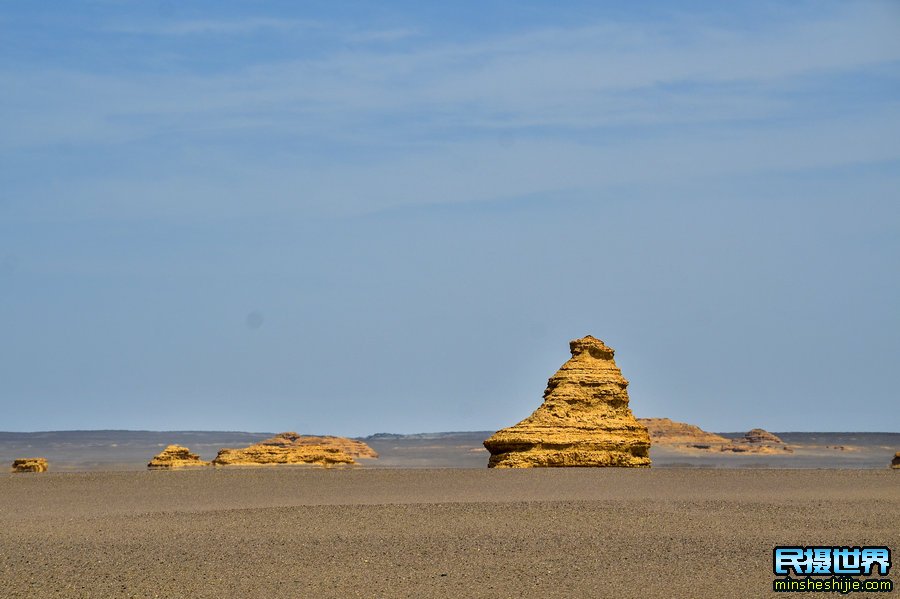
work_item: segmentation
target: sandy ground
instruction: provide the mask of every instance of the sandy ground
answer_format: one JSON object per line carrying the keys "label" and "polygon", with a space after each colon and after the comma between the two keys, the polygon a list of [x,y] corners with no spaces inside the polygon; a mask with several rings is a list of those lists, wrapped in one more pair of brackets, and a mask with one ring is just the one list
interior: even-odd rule
{"label": "sandy ground", "polygon": [[606,469],[498,471],[480,470],[317,470],[301,468],[243,468],[179,472],[50,473],[0,476],[0,597],[281,598],[296,597],[772,597],[772,547],[777,544],[887,544],[900,556],[900,472],[861,470],[628,470]]}

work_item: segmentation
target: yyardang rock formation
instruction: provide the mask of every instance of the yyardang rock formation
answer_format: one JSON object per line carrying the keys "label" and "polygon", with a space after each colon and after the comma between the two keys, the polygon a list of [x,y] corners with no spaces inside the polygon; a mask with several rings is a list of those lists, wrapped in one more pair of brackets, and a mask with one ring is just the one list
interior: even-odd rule
{"label": "yyardang rock formation", "polygon": [[514,426],[500,430],[483,443],[491,454],[488,466],[502,468],[550,467],[650,467],[648,430],[635,419],[628,405],[627,383],[613,359],[614,351],[597,338],[587,336],[570,342],[571,358],[549,379],[542,405],[530,416]]}
{"label": "yyardang rock formation", "polygon": [[211,463],[200,459],[199,455],[191,453],[189,449],[185,447],[177,445],[168,445],[161,453],[154,457],[148,465],[148,468],[152,470],[159,469],[177,469],[189,467],[195,467],[210,466]]}
{"label": "yyardang rock formation", "polygon": [[15,459],[12,465],[12,472],[46,472],[48,469],[48,463],[46,458],[40,457],[34,458],[25,458]]}
{"label": "yyardang rock formation", "polygon": [[[350,454],[333,441],[324,441],[318,444],[309,442],[310,437],[304,437],[294,432],[287,432],[242,449],[221,449],[212,463],[217,466],[242,465],[271,465],[304,464],[328,467],[336,465],[352,465],[357,463]],[[353,451],[362,452],[362,448],[350,443]],[[366,447],[374,455],[374,451],[362,442],[355,442]],[[342,441],[352,442],[348,438]],[[331,439],[343,439],[332,437]]]}
{"label": "yyardang rock formation", "polygon": [[354,458],[365,458],[374,459],[379,457],[377,452],[364,442],[354,439],[332,436],[299,435],[296,433],[282,433],[279,438],[290,440],[291,444],[297,446],[318,446],[333,447],[341,450]]}

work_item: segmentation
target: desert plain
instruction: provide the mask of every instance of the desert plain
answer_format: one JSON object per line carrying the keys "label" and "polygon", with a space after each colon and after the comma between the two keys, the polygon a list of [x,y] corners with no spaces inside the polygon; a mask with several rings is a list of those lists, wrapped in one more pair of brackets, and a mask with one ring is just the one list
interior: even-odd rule
{"label": "desert plain", "polygon": [[886,470],[746,469],[672,468],[654,469],[531,469],[519,470],[278,467],[159,471],[79,472],[0,475],[0,597],[79,598],[427,597],[772,597],[772,547],[781,544],[900,545],[900,473]]}

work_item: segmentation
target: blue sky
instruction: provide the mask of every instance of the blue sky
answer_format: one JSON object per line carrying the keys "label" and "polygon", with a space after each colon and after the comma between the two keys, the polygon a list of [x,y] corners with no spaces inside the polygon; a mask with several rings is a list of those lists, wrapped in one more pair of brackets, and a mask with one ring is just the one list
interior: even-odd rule
{"label": "blue sky", "polygon": [[716,430],[900,430],[900,271],[900,5],[895,2],[701,3],[548,3],[110,2],[3,3],[0,13],[0,430],[96,428],[288,430],[345,434],[494,429],[519,421],[539,404],[546,380],[567,357],[568,339],[591,333],[615,347],[638,416],[666,416]]}

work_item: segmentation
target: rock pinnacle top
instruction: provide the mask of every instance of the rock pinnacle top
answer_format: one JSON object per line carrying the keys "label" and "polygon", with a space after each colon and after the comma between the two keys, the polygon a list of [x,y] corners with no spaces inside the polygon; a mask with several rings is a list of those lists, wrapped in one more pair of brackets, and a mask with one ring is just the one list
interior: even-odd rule
{"label": "rock pinnacle top", "polygon": [[614,355],[614,350],[608,346],[601,340],[589,335],[570,341],[570,351],[573,357],[585,352],[589,353],[593,358],[611,360]]}

